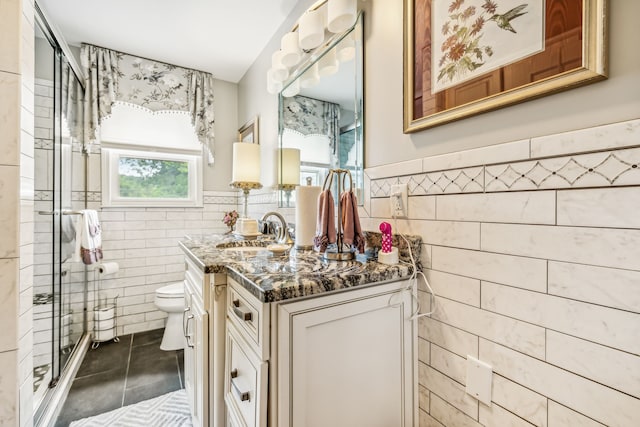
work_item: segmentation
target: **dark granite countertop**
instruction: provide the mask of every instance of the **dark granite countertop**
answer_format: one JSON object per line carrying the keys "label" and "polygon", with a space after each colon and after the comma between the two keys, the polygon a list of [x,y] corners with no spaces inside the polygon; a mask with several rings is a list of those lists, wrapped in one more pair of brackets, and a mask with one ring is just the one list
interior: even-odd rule
{"label": "dark granite countertop", "polygon": [[[384,265],[366,257],[376,253],[375,249],[380,247],[379,233],[367,232],[365,236],[369,250],[352,261],[328,261],[323,259],[321,255],[311,250],[297,250],[292,248],[288,254],[276,255],[266,249],[266,245],[273,242],[262,236],[255,240],[243,240],[233,235],[189,236],[179,244],[187,255],[207,273],[223,273],[228,274],[264,303],[315,295],[327,292],[352,288],[357,286],[409,278],[414,270],[410,264]],[[407,236],[411,245],[414,258],[419,264],[421,244],[421,236]],[[394,236],[394,246],[399,246],[401,259],[409,260],[407,248],[407,244]],[[247,251],[246,247],[256,248]],[[237,251],[234,247],[242,248]]]}

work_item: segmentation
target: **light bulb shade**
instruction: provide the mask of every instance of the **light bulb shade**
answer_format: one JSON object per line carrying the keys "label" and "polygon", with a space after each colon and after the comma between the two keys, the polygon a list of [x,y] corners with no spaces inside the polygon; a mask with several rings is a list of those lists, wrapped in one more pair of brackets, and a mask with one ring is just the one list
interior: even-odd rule
{"label": "light bulb shade", "polygon": [[282,37],[281,42],[281,49],[282,53],[281,61],[283,65],[287,67],[291,67],[297,65],[302,58],[301,51],[299,45],[299,37],[297,32],[289,32]]}
{"label": "light bulb shade", "polygon": [[273,95],[277,94],[282,90],[282,86],[283,86],[281,82],[276,82],[273,78],[273,69],[269,69],[267,72],[267,92]]}
{"label": "light bulb shade", "polygon": [[298,79],[294,79],[288,86],[282,90],[282,95],[285,97],[292,97],[298,94],[300,90],[300,80]]}
{"label": "light bulb shade", "polygon": [[289,148],[278,149],[278,180],[279,184],[288,185],[300,185],[300,149]]}
{"label": "light bulb shade", "polygon": [[338,44],[337,49],[337,57],[340,62],[347,62],[351,60],[355,57],[356,48],[355,47],[355,41],[353,37],[353,34],[349,34]]}
{"label": "light bulb shade", "polygon": [[277,82],[282,82],[289,77],[289,71],[287,67],[282,63],[282,58],[283,54],[280,49],[272,54],[272,68],[273,72],[272,75],[273,79]]}
{"label": "light bulb shade", "polygon": [[300,19],[298,27],[299,35],[299,45],[301,49],[310,50],[316,48],[324,41],[324,23],[323,8],[318,8],[318,9],[305,12]]}
{"label": "light bulb shade", "polygon": [[320,80],[319,69],[318,64],[316,61],[312,66],[308,68],[305,72],[300,78],[300,88],[309,88],[314,86],[318,84]]}
{"label": "light bulb shade", "polygon": [[260,183],[260,144],[237,142],[233,144],[232,171],[232,182],[247,182]]}
{"label": "light bulb shade", "polygon": [[324,56],[320,58],[319,63],[319,73],[321,77],[332,75],[338,71],[339,64],[336,55],[336,49],[331,49],[330,51],[326,52]]}
{"label": "light bulb shade", "polygon": [[357,0],[328,0],[327,15],[327,28],[330,32],[337,33],[341,33],[348,29],[355,23],[357,15]]}

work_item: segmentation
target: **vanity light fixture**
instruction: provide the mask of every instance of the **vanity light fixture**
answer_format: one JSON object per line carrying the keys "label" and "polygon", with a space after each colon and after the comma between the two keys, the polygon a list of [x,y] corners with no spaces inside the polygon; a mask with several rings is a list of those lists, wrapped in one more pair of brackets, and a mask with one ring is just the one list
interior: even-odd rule
{"label": "vanity light fixture", "polygon": [[292,97],[298,94],[300,90],[300,83],[298,79],[297,79],[292,82],[284,89],[282,91],[282,95],[285,97]]}
{"label": "vanity light fixture", "polygon": [[349,34],[340,42],[336,48],[337,50],[336,56],[340,62],[347,62],[351,60],[355,57],[356,50],[356,46],[355,41],[353,34]]}
{"label": "vanity light fixture", "polygon": [[[319,47],[325,42],[325,35],[333,33],[336,37],[354,25],[357,19],[357,0],[317,0],[300,18],[292,30],[284,35],[281,40],[280,49],[272,54],[272,66],[267,75],[267,88],[269,93],[276,94],[283,89],[276,84],[284,83],[291,75],[295,76],[299,70],[291,69],[309,57],[310,52]],[[353,58],[355,53],[355,42],[352,37],[349,41],[347,39],[339,50],[324,56],[328,56],[320,66],[319,75],[326,76],[335,73],[338,69],[338,60],[347,61]],[[283,96],[295,96],[300,89],[287,87],[283,92]],[[309,88],[315,84],[315,76],[310,75],[307,82]]]}
{"label": "vanity light fixture", "polygon": [[328,0],[327,17],[327,29],[333,33],[341,33],[351,27],[355,21],[357,16],[357,0]]}
{"label": "vanity light fixture", "polygon": [[312,87],[316,85],[320,82],[319,67],[317,62],[312,65],[312,66],[308,68],[300,78],[300,88],[308,88]]}
{"label": "vanity light fixture", "polygon": [[251,143],[237,142],[233,144],[232,171],[232,181],[230,184],[231,187],[242,190],[244,195],[244,201],[243,218],[248,218],[248,197],[250,189],[258,189],[262,188],[260,182],[260,145]]}
{"label": "vanity light fixture", "polygon": [[336,49],[334,48],[325,53],[325,55],[320,58],[319,63],[319,73],[321,77],[329,76],[336,73],[339,69],[339,65],[336,54]]}

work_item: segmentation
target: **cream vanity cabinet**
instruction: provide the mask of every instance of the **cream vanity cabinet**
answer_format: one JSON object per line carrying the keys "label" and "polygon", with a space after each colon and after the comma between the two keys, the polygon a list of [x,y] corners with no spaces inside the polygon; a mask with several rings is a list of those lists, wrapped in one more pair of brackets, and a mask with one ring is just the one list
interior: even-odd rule
{"label": "cream vanity cabinet", "polygon": [[417,408],[417,322],[411,320],[413,303],[405,281],[365,286],[314,297],[266,304],[261,302],[237,282],[228,277],[227,307],[226,364],[224,384],[228,426],[328,427],[354,426],[407,427],[418,425]]}
{"label": "cream vanity cabinet", "polygon": [[223,386],[224,358],[226,274],[205,274],[202,267],[195,264],[189,257],[185,257],[185,310],[183,320],[183,327],[185,336],[184,363],[184,381],[190,407],[193,427],[223,426],[225,418],[225,411],[222,394]]}

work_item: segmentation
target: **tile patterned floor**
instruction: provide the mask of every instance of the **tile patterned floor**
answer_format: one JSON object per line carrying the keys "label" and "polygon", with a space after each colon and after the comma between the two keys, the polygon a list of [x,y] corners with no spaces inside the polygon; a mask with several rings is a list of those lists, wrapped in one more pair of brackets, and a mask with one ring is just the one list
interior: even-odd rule
{"label": "tile patterned floor", "polygon": [[159,348],[164,330],[160,329],[120,337],[120,343],[101,343],[97,349],[88,351],[81,365],[55,425],[57,427],[67,427],[71,421],[95,415],[165,394],[185,387],[183,381],[184,375],[183,350],[175,351],[163,351]]}

